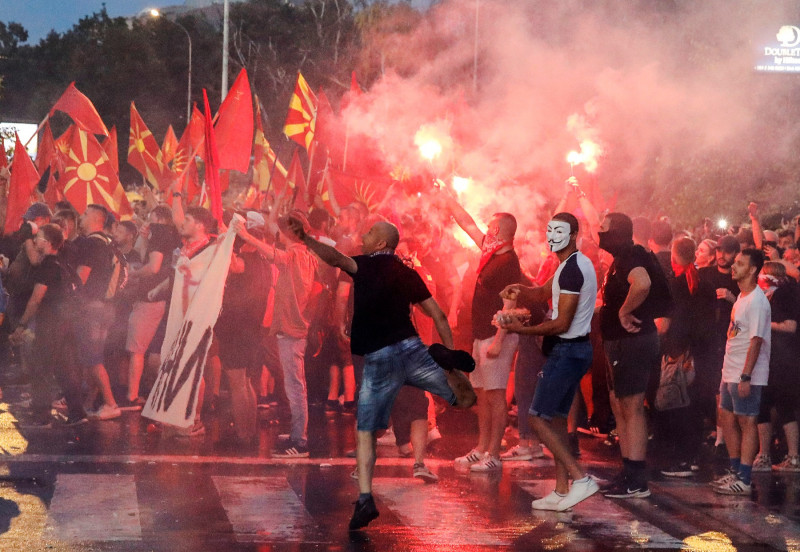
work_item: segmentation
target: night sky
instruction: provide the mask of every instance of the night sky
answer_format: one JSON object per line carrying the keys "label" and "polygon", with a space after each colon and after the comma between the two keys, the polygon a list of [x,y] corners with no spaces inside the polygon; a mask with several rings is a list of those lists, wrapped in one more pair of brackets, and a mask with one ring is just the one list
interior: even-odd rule
{"label": "night sky", "polygon": [[100,11],[104,2],[110,17],[135,15],[145,8],[167,5],[183,4],[181,0],[175,0],[166,2],[157,0],[0,0],[0,21],[21,23],[29,33],[28,44],[35,44],[47,35],[51,29],[61,32],[68,30],[83,17]]}

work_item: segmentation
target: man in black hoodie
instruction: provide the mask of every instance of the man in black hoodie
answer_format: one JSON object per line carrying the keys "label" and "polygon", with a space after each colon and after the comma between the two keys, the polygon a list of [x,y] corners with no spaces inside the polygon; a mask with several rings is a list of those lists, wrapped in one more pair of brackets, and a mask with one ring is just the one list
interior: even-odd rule
{"label": "man in black hoodie", "polygon": [[600,326],[610,370],[609,381],[611,406],[616,419],[624,471],[603,493],[610,498],[641,498],[649,496],[645,463],[648,436],[644,405],[644,398],[650,374],[659,363],[659,343],[653,316],[649,313],[645,303],[651,291],[650,271],[657,267],[644,247],[633,244],[633,227],[631,219],[622,213],[609,213],[601,225],[598,245],[614,257],[603,287],[603,305],[600,312]]}

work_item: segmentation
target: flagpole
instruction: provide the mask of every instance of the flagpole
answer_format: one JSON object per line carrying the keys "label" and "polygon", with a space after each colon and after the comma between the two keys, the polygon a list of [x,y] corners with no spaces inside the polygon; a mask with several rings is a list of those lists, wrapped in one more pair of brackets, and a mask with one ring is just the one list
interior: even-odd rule
{"label": "flagpole", "polygon": [[27,141],[24,145],[24,146],[27,150],[27,147],[33,138],[36,137],[43,127],[45,123],[49,120],[50,114],[48,113],[38,126],[36,130]]}
{"label": "flagpole", "polygon": [[[307,174],[306,182],[310,184],[311,180],[313,161],[317,151],[316,142],[313,140],[310,146],[309,159],[308,176]],[[304,200],[308,200],[312,198],[309,197],[308,198],[304,198]],[[306,201],[306,203],[310,203],[310,201]],[[307,186],[307,192],[309,187]]]}

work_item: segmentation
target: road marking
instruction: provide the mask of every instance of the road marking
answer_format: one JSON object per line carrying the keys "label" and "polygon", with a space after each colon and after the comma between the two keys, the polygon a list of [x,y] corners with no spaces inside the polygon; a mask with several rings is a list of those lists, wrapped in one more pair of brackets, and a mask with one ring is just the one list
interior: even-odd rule
{"label": "road marking", "polygon": [[383,528],[382,532],[404,532],[409,540],[429,545],[474,546],[506,546],[512,543],[509,535],[517,536],[512,528],[497,527],[478,512],[485,506],[486,497],[478,494],[462,495],[458,490],[439,485],[426,485],[421,481],[410,478],[376,478],[373,482],[373,492],[404,525],[389,529]]}
{"label": "road marking", "polygon": [[289,485],[285,477],[250,477],[212,476],[213,482],[217,489],[223,507],[234,531],[237,542],[309,542],[309,537],[315,532],[316,524],[295,492]]}
{"label": "road marking", "polygon": [[[778,550],[800,550],[800,524],[782,515],[774,513],[754,502],[750,496],[729,496],[715,493],[710,487],[694,483],[675,481],[664,481],[654,485],[656,492],[667,493],[692,509],[701,511],[712,518],[733,527],[758,543],[764,543]],[[798,502],[787,497],[785,504],[795,504]],[[790,482],[787,486],[787,492],[792,489],[797,490]],[[771,479],[767,477],[762,479],[767,483]],[[763,493],[763,484],[759,490],[757,481],[757,489]]]}
{"label": "road marking", "polygon": [[69,542],[82,541],[129,541],[142,540],[141,528],[135,482],[133,475],[71,474],[58,474],[54,493],[49,509],[47,522],[44,533],[45,537]]}
{"label": "road marking", "polygon": [[[136,454],[129,455],[29,454],[18,456],[7,456],[0,454],[0,464],[23,463],[66,463],[73,464],[96,463],[142,464],[155,463],[256,465],[261,466],[293,466],[298,465],[355,466],[356,458],[336,457],[287,458],[247,457],[183,455],[158,455]],[[394,457],[377,458],[376,465],[380,467],[413,466],[413,459]],[[453,460],[447,459],[426,458],[425,464],[430,467],[453,467]],[[528,467],[533,468],[542,467],[546,465],[532,462],[511,462],[506,470]],[[619,464],[608,462],[581,462],[582,466],[598,468],[616,468]]]}
{"label": "road marking", "polygon": [[[612,542],[617,543],[629,541],[631,548],[639,547],[649,549],[681,549],[684,543],[649,523],[640,520],[632,513],[598,493],[577,505],[569,512],[532,511],[533,516],[555,525],[562,525],[570,528],[575,532],[570,541],[584,540],[588,542]],[[550,493],[555,487],[555,480],[517,480],[517,484],[534,498],[540,498]],[[563,528],[557,528],[558,532],[563,533]],[[642,502],[648,499],[637,499]]]}

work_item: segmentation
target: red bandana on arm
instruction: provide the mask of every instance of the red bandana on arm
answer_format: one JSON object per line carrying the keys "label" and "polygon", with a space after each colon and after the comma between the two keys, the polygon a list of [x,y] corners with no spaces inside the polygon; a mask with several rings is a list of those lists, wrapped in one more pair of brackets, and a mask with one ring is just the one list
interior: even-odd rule
{"label": "red bandana on arm", "polygon": [[481,256],[477,272],[479,274],[494,254],[501,249],[505,247],[513,244],[513,241],[503,241],[497,238],[497,236],[491,236],[487,234],[484,239],[482,247]]}
{"label": "red bandana on arm", "polygon": [[681,265],[672,261],[672,268],[676,278],[686,273],[686,279],[691,296],[695,293],[698,287],[699,276],[696,268],[692,262],[687,265]]}

